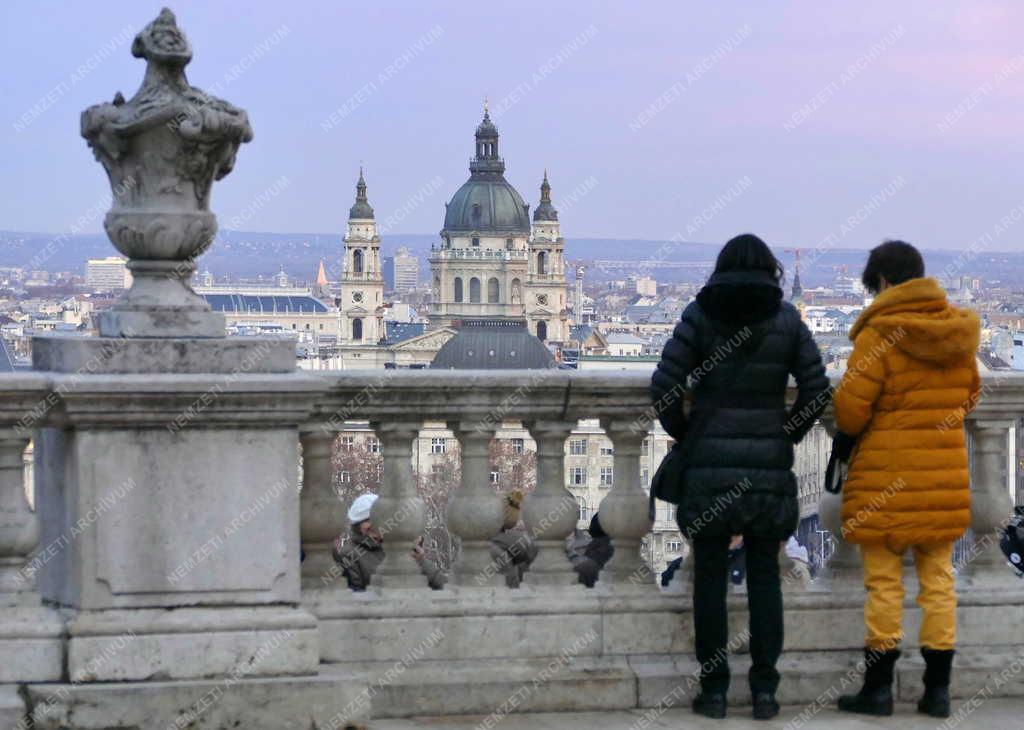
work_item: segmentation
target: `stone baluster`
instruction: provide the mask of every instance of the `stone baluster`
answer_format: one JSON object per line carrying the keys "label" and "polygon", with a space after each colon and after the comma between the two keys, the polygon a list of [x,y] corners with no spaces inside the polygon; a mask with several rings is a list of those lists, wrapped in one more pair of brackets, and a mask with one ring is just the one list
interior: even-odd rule
{"label": "stone baluster", "polygon": [[489,485],[489,444],[496,428],[482,422],[463,421],[454,425],[453,429],[460,443],[462,456],[461,488],[450,496],[447,511],[449,530],[461,539],[461,550],[454,572],[454,581],[458,586],[477,587],[504,585],[504,578],[493,561],[490,539],[500,531],[504,520],[504,507],[502,498]]}
{"label": "stone baluster", "polygon": [[1008,419],[981,418],[968,421],[973,441],[973,459],[971,479],[971,526],[974,537],[974,544],[967,560],[965,576],[970,585],[1006,588],[1009,581],[1005,558],[999,546],[1000,531],[1012,514],[1013,505],[1008,486],[1008,462],[1009,434],[1014,422]]}
{"label": "stone baluster", "polygon": [[642,443],[647,434],[645,429],[639,428],[632,419],[622,423],[621,417],[612,418],[604,417],[600,421],[614,447],[613,472],[615,476],[613,488],[600,504],[599,511],[601,526],[613,539],[614,555],[601,573],[601,583],[616,585],[643,585],[654,586],[653,572],[641,556],[641,541],[651,530],[652,522],[649,512],[649,499],[644,487],[640,484],[639,461]]}
{"label": "stone baluster", "polygon": [[300,533],[304,556],[301,573],[303,589],[308,589],[332,586],[345,586],[332,555],[334,541],[347,529],[347,523],[344,505],[333,487],[333,470],[332,459],[333,447],[337,434],[332,430],[327,430],[316,425],[300,431],[303,460],[303,486],[300,497]]}
{"label": "stone baluster", "polygon": [[525,577],[528,583],[541,585],[580,585],[565,550],[565,540],[573,532],[577,519],[577,501],[565,487],[564,465],[565,461],[565,442],[575,424],[569,421],[535,421],[526,424],[537,445],[537,486],[525,499],[523,506],[523,520],[530,533],[537,542],[538,554]]}
{"label": "stone baluster", "polygon": [[35,583],[33,574],[28,565],[28,557],[39,541],[40,527],[36,514],[31,510],[25,495],[24,468],[23,454],[29,442],[29,432],[19,435],[12,429],[3,429],[0,433],[0,607],[28,603],[40,604],[40,597],[34,590]]}
{"label": "stone baluster", "polygon": [[796,561],[788,556],[785,549],[785,542],[784,540],[779,550],[778,559],[780,571],[781,586],[785,593],[798,593],[806,591],[807,586],[801,578],[796,565]]}
{"label": "stone baluster", "polygon": [[[43,515],[31,509],[26,493],[24,452],[33,433],[21,420],[47,399],[50,393],[43,389],[43,379],[35,376],[7,375],[0,386],[0,526],[0,686],[36,681],[51,682],[65,676],[65,620],[56,610],[43,604],[37,577],[47,563],[56,564],[72,549],[71,542],[63,532],[58,539],[47,539],[40,550]],[[37,495],[34,504],[41,506]],[[8,716],[1,710],[0,717]]]}
{"label": "stone baluster", "polygon": [[385,588],[413,588],[426,586],[427,580],[413,556],[413,544],[422,536],[425,528],[425,508],[416,491],[412,462],[412,447],[422,425],[419,420],[371,423],[381,443],[383,470],[380,496],[371,511],[371,522],[382,535],[386,556],[374,575],[373,585]]}
{"label": "stone baluster", "polygon": [[[845,540],[841,513],[842,505],[842,494],[833,494],[822,490],[819,508],[819,518],[823,527],[830,531],[834,547],[832,554],[814,582],[813,589],[818,591],[835,592],[845,592],[863,590],[863,571],[859,552],[856,547]],[[835,433],[835,421],[830,418],[822,418],[822,423],[831,438]]]}

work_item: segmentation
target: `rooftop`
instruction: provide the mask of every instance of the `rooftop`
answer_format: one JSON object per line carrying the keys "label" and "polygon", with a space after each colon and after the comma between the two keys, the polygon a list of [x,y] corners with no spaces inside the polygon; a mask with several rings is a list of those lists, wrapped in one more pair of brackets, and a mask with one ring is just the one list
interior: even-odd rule
{"label": "rooftop", "polygon": [[310,295],[303,296],[289,295],[210,294],[201,294],[210,305],[214,311],[236,313],[298,313],[309,314],[328,313],[328,308],[324,303]]}
{"label": "rooftop", "polygon": [[514,319],[482,319],[466,319],[457,325],[459,332],[444,344],[438,352],[430,367],[434,369],[541,369],[551,367],[554,361],[552,354],[537,337],[530,333],[524,320]]}

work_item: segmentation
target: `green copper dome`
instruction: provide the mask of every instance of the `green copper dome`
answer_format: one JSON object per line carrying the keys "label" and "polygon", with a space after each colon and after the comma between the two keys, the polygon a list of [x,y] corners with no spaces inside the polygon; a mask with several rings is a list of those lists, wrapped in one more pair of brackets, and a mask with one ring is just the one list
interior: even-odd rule
{"label": "green copper dome", "polygon": [[470,165],[470,177],[446,205],[444,232],[514,233],[530,234],[529,208],[515,188],[504,179],[504,162],[498,154],[498,131],[485,110],[484,118],[476,130],[476,154]]}
{"label": "green copper dome", "polygon": [[373,208],[369,205],[366,191],[367,187],[363,175],[362,166],[360,170],[359,178],[357,182],[357,192],[355,204],[350,208],[349,220],[360,219],[374,219],[374,213]]}

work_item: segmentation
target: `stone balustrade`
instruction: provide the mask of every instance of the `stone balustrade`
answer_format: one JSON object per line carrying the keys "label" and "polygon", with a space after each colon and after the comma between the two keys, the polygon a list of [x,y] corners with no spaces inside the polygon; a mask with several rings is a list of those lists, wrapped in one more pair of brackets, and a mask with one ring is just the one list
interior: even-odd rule
{"label": "stone balustrade", "polygon": [[[279,636],[288,638],[288,654],[254,670],[286,675],[311,671],[319,656],[320,675],[288,686],[323,693],[352,681],[373,682],[375,667],[399,661],[431,636],[421,667],[374,702],[374,715],[404,714],[417,684],[440,670],[436,662],[470,661],[466,684],[512,682],[486,662],[513,651],[513,677],[583,638],[594,638],[560,680],[567,686],[605,676],[607,707],[650,706],[669,686],[692,642],[687,599],[657,590],[639,546],[650,527],[648,495],[639,475],[640,444],[651,423],[646,374],[548,370],[537,371],[363,371],[315,375],[256,375],[222,386],[232,375],[205,383],[177,375],[106,375],[74,386],[60,373],[1,376],[4,466],[0,473],[0,599],[9,618],[0,624],[0,647],[9,640],[24,648],[28,624],[36,665],[19,665],[10,681],[33,682],[29,694],[42,702],[48,685],[63,675],[61,655],[69,649],[70,669],[81,679],[68,696],[112,708],[136,684],[96,684],[87,671],[100,665],[99,682],[137,681],[194,643],[185,621],[202,621],[222,632],[225,651],[247,625],[262,633],[247,652]],[[227,594],[206,598],[207,607],[179,608],[165,618],[142,594],[70,593],[62,549],[83,566],[99,565],[120,581],[144,581],[144,566],[118,569],[106,547],[140,535],[114,511],[96,520],[90,536],[67,548],[44,527],[59,502],[53,460],[56,438],[99,438],[110,447],[154,426],[164,432],[184,407],[203,402],[203,393],[215,394],[183,429],[192,450],[239,418],[254,436],[264,428],[277,435],[259,448],[278,449],[289,432],[302,448],[303,486],[295,509],[283,509],[274,543],[293,561],[302,542],[301,598],[297,608],[252,605],[251,596],[217,607]],[[1014,429],[1024,411],[1024,375],[1003,374],[984,377],[985,398],[966,422],[972,445],[974,551],[960,568],[965,645],[992,648],[999,623],[1024,619],[1020,590],[999,554],[996,531],[1010,514]],[[331,455],[335,436],[350,421],[368,422],[380,441],[385,471],[372,517],[383,533],[387,556],[367,594],[346,591],[331,557],[332,541],[346,529],[345,508],[333,490]],[[838,497],[822,495],[820,514],[836,540],[832,559],[810,591],[787,592],[787,651],[828,666],[826,678],[845,669],[828,664],[829,651],[854,651],[860,640],[860,569],[858,552],[842,540]],[[578,586],[563,547],[576,522],[576,502],[565,486],[565,440],[580,419],[598,420],[614,445],[615,484],[598,507],[617,550],[594,590]],[[412,468],[414,439],[425,422],[446,422],[461,444],[462,485],[449,496],[448,525],[463,547],[444,591],[430,591],[409,551],[425,526]],[[502,501],[489,482],[488,442],[509,421],[521,422],[537,444],[537,484],[523,504],[523,521],[538,543],[540,553],[513,600],[494,566],[488,542],[502,525]],[[38,497],[44,524],[42,544],[21,486],[21,453],[32,435],[36,440],[36,479],[48,485]],[[501,700],[497,689],[458,703],[449,696],[415,706],[419,712],[482,711]],[[136,637],[115,664],[99,665],[103,647],[126,630]],[[256,548],[260,542],[252,532],[243,538],[225,538],[217,559]],[[40,602],[36,574],[45,579],[44,598],[78,608],[71,623]],[[826,687],[809,669],[792,701],[804,701]],[[534,705],[534,709],[583,709],[592,696],[575,705],[559,695]],[[163,605],[176,605],[173,592],[203,573],[201,554],[195,572],[164,589]],[[211,657],[200,664],[208,672],[230,673],[231,662]],[[82,484],[87,464],[68,461],[69,475]],[[743,610],[732,606],[733,631],[742,635]],[[149,488],[141,478],[122,510]],[[298,467],[296,450],[273,463]],[[230,467],[255,479],[260,465]],[[170,674],[187,682],[190,663]],[[188,492],[199,500],[197,473]],[[104,468],[115,474],[117,461],[103,460]],[[285,602],[300,594],[284,588]],[[167,472],[139,471],[147,479]],[[126,420],[130,430],[110,430]]]}
{"label": "stone balustrade", "polygon": [[[650,426],[647,378],[621,374],[581,373],[552,369],[533,371],[385,371],[323,376],[328,388],[305,432],[334,433],[351,420],[369,420],[384,446],[384,466],[379,512],[373,515],[376,525],[387,524],[385,545],[396,544],[397,550],[389,550],[382,585],[426,585],[415,564],[405,558],[422,529],[422,507],[413,487],[411,463],[414,436],[424,421],[446,421],[460,443],[462,458],[461,487],[452,495],[448,507],[449,529],[462,540],[461,556],[454,572],[454,584],[464,587],[495,585],[500,577],[493,568],[489,540],[500,531],[503,518],[502,500],[489,483],[488,444],[505,421],[521,421],[537,443],[537,487],[523,502],[523,523],[538,542],[539,556],[528,577],[540,584],[574,585],[575,579],[563,546],[576,524],[577,502],[565,487],[564,443],[580,418],[601,418],[614,445],[617,478],[602,507],[602,521],[617,546],[616,558],[609,567],[606,583],[638,583],[637,575],[646,573],[640,554],[640,540],[649,531],[648,498],[639,481],[640,444]],[[303,520],[302,535],[308,563],[303,570],[304,585],[321,586],[327,546],[321,540],[321,515],[311,509],[309,525]],[[309,470],[304,489],[317,494],[330,494],[330,474]],[[338,535],[348,527],[343,521],[334,526]]]}
{"label": "stone balustrade", "polygon": [[[564,442],[579,419],[598,419],[615,446],[615,485],[599,506],[603,522],[617,549],[601,580],[605,585],[653,583],[638,546],[649,529],[647,486],[639,483],[640,444],[652,422],[646,374],[560,371],[405,372],[396,370],[325,376],[328,394],[317,403],[313,420],[304,433],[318,431],[320,443],[352,420],[370,420],[386,445],[380,517],[394,519],[396,515],[414,515],[393,530],[389,542],[397,544],[403,557],[420,532],[421,518],[410,465],[414,438],[425,420],[448,422],[462,446],[463,468],[461,488],[452,495],[449,510],[450,530],[463,539],[464,553],[455,575],[456,585],[481,585],[480,576],[488,573],[487,539],[500,530],[502,501],[488,484],[487,444],[504,421],[522,421],[537,443],[537,489],[525,500],[524,523],[540,544],[540,556],[525,581],[539,585],[572,583],[562,543],[574,527],[575,500],[565,487]],[[1005,582],[1005,567],[993,534],[1011,514],[1011,431],[1024,409],[1024,374],[1010,373],[985,377],[985,397],[966,423],[973,445],[973,532],[978,536],[976,554],[964,569],[964,580]],[[862,591],[859,554],[844,540],[840,516],[841,496],[821,492],[819,514],[835,541],[831,558],[813,589],[817,591]],[[308,562],[303,567],[304,585],[319,586],[330,546],[322,541],[324,510],[312,507],[304,513],[301,531]],[[389,560],[383,583],[406,586],[426,584],[410,559],[400,571]],[[320,469],[307,470],[306,490],[308,494],[331,495],[330,474]],[[335,506],[334,534],[340,534],[348,527]],[[832,432],[831,413],[826,411],[823,423]],[[304,503],[321,504],[304,494]]]}
{"label": "stone balustrade", "polygon": [[430,259],[439,261],[452,260],[486,260],[490,261],[499,260],[509,261],[516,260],[527,260],[528,252],[524,250],[469,248],[433,248],[430,254]]}
{"label": "stone balustrade", "polygon": [[[372,517],[384,530],[385,544],[398,546],[381,568],[380,586],[426,586],[407,550],[422,533],[424,519],[412,469],[414,440],[425,421],[446,421],[460,442],[463,461],[461,487],[451,497],[448,512],[450,529],[464,541],[462,560],[454,572],[457,585],[481,585],[479,577],[489,566],[487,539],[501,528],[503,504],[488,480],[487,445],[504,421],[521,421],[537,443],[537,487],[524,501],[523,522],[538,541],[541,552],[527,580],[540,585],[573,583],[562,543],[575,527],[576,501],[565,487],[564,443],[578,420],[598,418],[614,445],[616,481],[600,506],[603,522],[616,545],[616,557],[607,570],[608,584],[647,582],[638,544],[650,527],[647,492],[639,477],[640,444],[651,422],[646,374],[573,372],[554,369],[536,371],[354,371],[326,374],[304,384],[303,395],[313,407],[300,432],[305,480],[300,502],[304,586],[315,587],[334,564],[330,554],[334,539],[346,530],[345,510],[332,486],[331,448],[334,439],[348,421],[369,421],[381,442],[384,460],[381,496]],[[972,446],[972,527],[977,545],[963,571],[970,584],[1005,584],[1005,565],[994,536],[1011,513],[1015,458],[1013,433],[1024,409],[1024,374],[1005,373],[983,377],[984,397],[966,422]],[[43,376],[0,376],[6,399],[5,455],[0,484],[0,596],[13,603],[24,603],[24,566],[39,539],[36,519],[22,493],[21,455],[32,433],[18,419],[52,401],[54,413],[64,412],[66,395]],[[861,575],[857,551],[843,540],[839,514],[841,496],[822,493],[819,512],[834,541],[834,551],[818,587],[830,590],[856,590]]]}

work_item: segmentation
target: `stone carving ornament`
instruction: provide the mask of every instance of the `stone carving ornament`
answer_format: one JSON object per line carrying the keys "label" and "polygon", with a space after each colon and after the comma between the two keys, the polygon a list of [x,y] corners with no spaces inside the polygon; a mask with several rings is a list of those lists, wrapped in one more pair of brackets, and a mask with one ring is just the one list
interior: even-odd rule
{"label": "stone carving ornament", "polygon": [[142,86],[128,102],[118,92],[112,102],[92,106],[82,113],[81,132],[107,172],[113,192],[113,204],[105,219],[105,229],[114,246],[128,257],[134,280],[132,288],[100,323],[100,335],[183,336],[223,336],[223,323],[185,283],[195,269],[195,260],[212,242],[218,226],[209,206],[212,183],[231,172],[239,146],[254,137],[245,111],[188,84],[184,69],[193,56],[190,44],[178,27],[173,13],[166,8],[133,39],[132,54],[147,61]]}

